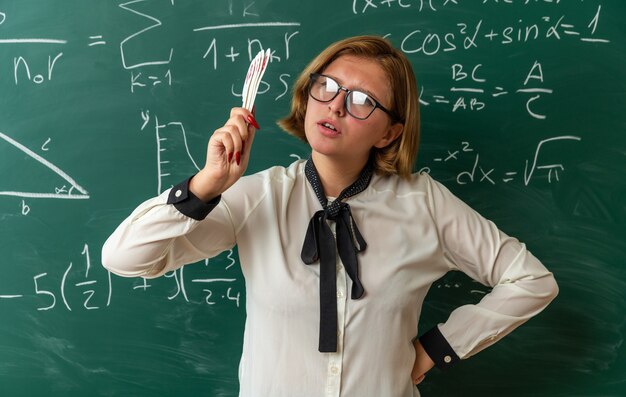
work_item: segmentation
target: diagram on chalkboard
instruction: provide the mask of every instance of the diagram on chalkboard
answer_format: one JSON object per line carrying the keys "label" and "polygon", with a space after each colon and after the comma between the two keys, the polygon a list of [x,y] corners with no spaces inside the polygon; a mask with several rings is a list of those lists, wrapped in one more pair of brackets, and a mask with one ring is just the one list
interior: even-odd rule
{"label": "diagram on chalkboard", "polygon": [[[73,199],[88,199],[90,194],[72,178],[58,167],[25,146],[4,133],[0,132],[0,150],[3,154],[3,160],[0,164],[0,169],[5,164],[10,164],[11,170],[6,169],[0,173],[0,196],[12,196],[34,198]],[[26,186],[26,188],[16,188],[12,190],[4,190],[3,184],[19,186]],[[9,150],[1,148],[9,144]],[[59,178],[54,178],[52,174],[56,174]],[[49,183],[49,188],[44,187]]]}
{"label": "diagram on chalkboard", "polygon": [[155,117],[156,125],[156,143],[158,184],[157,189],[158,194],[177,183],[196,173],[200,168],[191,153],[187,140],[187,134],[182,122],[171,122],[163,124],[159,124],[158,118]]}

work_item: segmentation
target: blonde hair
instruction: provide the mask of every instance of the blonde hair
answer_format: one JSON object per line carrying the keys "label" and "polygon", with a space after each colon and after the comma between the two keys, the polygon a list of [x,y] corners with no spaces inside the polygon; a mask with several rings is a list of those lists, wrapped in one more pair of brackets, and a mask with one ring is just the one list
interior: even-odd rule
{"label": "blonde hair", "polygon": [[375,36],[357,36],[341,40],[332,44],[323,51],[306,66],[294,84],[290,115],[278,121],[278,125],[287,132],[307,142],[304,129],[304,121],[307,108],[309,81],[310,73],[320,73],[340,56],[349,55],[371,59],[377,62],[388,76],[391,88],[391,103],[388,110],[397,115],[400,121],[392,120],[403,124],[403,132],[398,138],[384,148],[373,148],[371,155],[374,161],[376,172],[383,175],[397,174],[402,177],[408,178],[412,172],[417,155],[420,131],[419,124],[419,100],[416,80],[410,63],[403,53],[392,46],[390,42],[383,38]]}

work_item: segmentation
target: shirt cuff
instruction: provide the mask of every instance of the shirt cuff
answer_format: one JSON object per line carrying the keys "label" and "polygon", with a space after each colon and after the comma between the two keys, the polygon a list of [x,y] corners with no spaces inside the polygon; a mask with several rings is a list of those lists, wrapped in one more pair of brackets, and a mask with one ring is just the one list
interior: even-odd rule
{"label": "shirt cuff", "polygon": [[203,201],[193,194],[189,189],[190,178],[172,187],[168,197],[167,204],[173,204],[176,209],[183,214],[191,218],[199,221],[205,219],[208,214],[218,205],[221,199],[221,194],[207,203]]}
{"label": "shirt cuff", "polygon": [[435,326],[424,334],[419,338],[421,344],[426,352],[434,362],[438,369],[445,370],[451,367],[459,361],[461,360],[454,351],[437,326]]}

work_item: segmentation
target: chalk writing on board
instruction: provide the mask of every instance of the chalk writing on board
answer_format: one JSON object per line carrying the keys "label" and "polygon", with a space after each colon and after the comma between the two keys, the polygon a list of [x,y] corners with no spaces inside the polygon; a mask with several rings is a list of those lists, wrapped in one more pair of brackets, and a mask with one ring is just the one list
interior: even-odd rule
{"label": "chalk writing on board", "polygon": [[[487,79],[482,77],[483,65],[479,64],[468,66],[461,64],[452,64],[451,69],[451,78],[454,85],[449,89],[450,95],[434,94],[428,97],[424,97],[424,86],[420,92],[420,103],[425,106],[431,105],[431,100],[436,104],[450,105],[451,112],[466,111],[480,111],[486,108],[491,98],[498,98],[509,94],[509,90],[497,84],[491,88],[486,87]],[[554,89],[544,87],[544,75],[542,64],[536,60],[529,66],[528,71],[520,88],[514,88],[516,94],[525,95],[526,100],[525,109],[530,117],[541,120],[546,119],[547,115],[540,113],[539,106],[536,102],[541,99],[543,95],[552,94]]]}
{"label": "chalk writing on board", "polygon": [[[0,39],[0,44],[67,44],[67,40],[60,39],[46,38],[25,38],[4,38]],[[6,20],[7,16],[5,12],[0,11],[0,25],[3,25]]]}
{"label": "chalk writing on board", "polygon": [[[46,77],[40,73],[33,76],[31,74],[31,68],[29,64],[25,58],[20,56],[13,59],[14,72],[14,76],[15,84],[18,85],[20,76],[24,77],[29,81],[31,81],[37,84],[40,84],[46,81]],[[52,80],[53,72],[56,63],[63,54],[62,52],[57,54],[54,58],[52,56],[48,56],[47,70],[46,71],[47,81]]]}
{"label": "chalk writing on board", "polygon": [[[76,291],[82,292],[83,298],[78,298],[79,306],[87,310],[94,310],[102,307],[93,299],[96,292],[96,288],[99,287],[98,280],[89,275],[91,267],[91,259],[88,244],[85,244],[81,253],[84,259],[82,264],[74,266],[71,261],[63,273],[58,290],[50,286],[47,272],[38,274],[33,277],[34,291],[39,297],[42,303],[37,308],[38,311],[45,311],[53,309],[57,306],[58,301],[57,297],[59,294],[64,307],[69,311],[73,311],[74,306],[69,296],[75,297]],[[107,285],[105,288],[107,295],[105,306],[110,306],[112,293],[111,274],[107,270]],[[75,273],[71,273],[73,269]]]}
{"label": "chalk writing on board", "polygon": [[272,27],[281,27],[296,26],[300,26],[300,22],[258,22],[256,23],[248,23],[232,24],[216,25],[200,27],[193,30],[196,32],[210,30],[235,29],[246,28]]}
{"label": "chalk writing on board", "polygon": [[[204,59],[210,58],[212,53],[213,70],[217,70],[218,66],[218,55],[226,57],[233,63],[243,52],[247,50],[247,62],[251,62],[256,53],[265,50],[261,39],[247,37],[243,44],[235,42],[231,39],[237,35],[231,35],[227,36],[228,43],[224,45],[224,48],[231,46],[227,52],[223,52],[221,44],[225,39],[220,42],[216,36],[219,31],[246,30],[254,29],[255,34],[260,34],[260,32],[269,29],[273,31],[282,29],[301,26],[300,22],[282,22],[276,21],[260,22],[250,22],[226,24],[212,25],[203,26],[193,29],[194,32],[210,32],[213,36],[203,56]],[[284,50],[283,55],[277,55],[276,45],[273,45],[270,54],[270,62],[279,62],[288,60],[290,53],[290,40],[300,32],[296,31],[292,33],[287,32],[284,36]],[[261,16],[248,10],[256,3],[254,2],[244,6],[243,13],[244,18],[251,16],[259,17]],[[233,16],[233,2],[229,1],[229,14]]]}
{"label": "chalk writing on board", "polygon": [[[227,256],[228,261],[229,259],[229,263],[226,267],[225,270],[227,270],[234,266],[236,263],[236,261],[234,257],[233,259],[234,252],[233,250],[229,250],[229,252]],[[208,260],[207,258],[205,265],[208,266]]]}
{"label": "chalk writing on board", "polygon": [[[162,26],[162,22],[155,17],[139,11],[130,6],[135,4],[144,2],[146,0],[135,0],[120,4],[119,7],[142,18],[147,26],[128,36],[120,42],[120,54],[123,68],[130,71],[130,89],[133,94],[136,89],[148,86],[155,86],[164,83],[171,86],[172,82],[172,74],[169,65],[171,64],[174,50],[175,49],[171,48],[159,57],[151,59],[145,59],[129,60],[131,56],[130,52],[127,48],[129,44],[136,40],[140,40],[140,36],[145,34],[152,30]],[[165,71],[154,71],[153,67],[165,67]],[[149,74],[144,68],[150,68]],[[172,0],[172,6],[174,5]]]}
{"label": "chalk writing on board", "polygon": [[[487,166],[481,162],[480,154],[475,151],[470,142],[464,141],[457,147],[447,151],[445,155],[432,159],[436,163],[446,163],[458,161],[464,156],[470,156],[474,159],[471,168],[458,173],[456,179],[457,184],[461,185],[465,185],[473,183],[483,183],[495,185],[499,182],[508,183],[515,181],[517,177],[522,177],[522,181],[527,187],[534,178],[538,177],[537,173],[541,173],[542,178],[547,178],[548,183],[555,183],[560,181],[559,175],[566,170],[564,165],[552,159],[544,160],[541,155],[542,150],[547,144],[554,145],[561,142],[568,141],[581,141],[581,137],[570,135],[564,135],[548,138],[540,141],[537,145],[531,160],[526,158],[523,169],[523,173],[513,168],[500,171],[493,167]],[[430,172],[432,167],[424,167],[420,172]]]}
{"label": "chalk writing on board", "polygon": [[[237,281],[237,277],[225,277],[221,274],[211,277],[192,277],[191,280],[192,285],[198,284],[203,286],[200,303],[206,304],[211,306],[217,304],[220,300],[224,302],[230,301],[234,303],[236,307],[240,307],[240,303],[241,293],[237,291],[235,285]],[[194,299],[190,299],[185,276],[185,270],[189,266],[184,266],[176,270],[168,272],[164,276],[164,278],[173,280],[175,287],[174,293],[166,297],[168,300],[181,299],[188,303],[194,303]],[[148,283],[148,279],[140,278],[140,284],[133,287],[134,290],[141,290],[145,291],[154,285]],[[229,270],[237,263],[233,257],[233,250],[228,250],[228,264],[223,270]],[[215,265],[209,266],[210,259],[205,259],[204,264],[206,269],[214,269]],[[200,266],[195,263],[194,268]],[[195,292],[192,289],[191,293]]]}
{"label": "chalk writing on board", "polygon": [[124,69],[130,70],[146,66],[163,65],[167,65],[171,63],[173,51],[173,48],[170,48],[168,56],[163,56],[162,58],[145,61],[141,61],[131,62],[127,61],[127,55],[125,49],[125,45],[129,42],[151,30],[162,26],[162,22],[158,19],[150,15],[141,12],[131,7],[133,4],[145,2],[147,0],[135,0],[120,4],[119,7],[125,10],[141,17],[147,20],[145,22],[149,25],[125,38],[120,42],[120,53],[122,62]]}
{"label": "chalk writing on board", "polygon": [[[150,14],[137,10],[137,4],[147,0],[132,0],[118,5],[124,10],[142,18],[145,26],[123,39],[120,43],[120,53],[123,69],[130,71],[130,93],[135,93],[137,89],[161,84],[172,85],[172,71],[170,67],[174,52],[174,47],[164,51],[162,55],[147,59],[143,58],[133,59],[133,54],[130,48],[132,43],[137,40],[143,40],[142,36],[148,34],[152,30],[161,28],[163,24],[161,20]],[[218,38],[212,37],[202,58],[212,60],[214,70],[218,70],[218,56],[228,58],[232,64],[242,53],[247,52],[249,62],[258,51],[263,49],[264,45],[260,39],[248,37],[243,45],[230,42],[222,47]],[[259,28],[287,28],[300,26],[300,22],[256,22],[254,23],[245,23],[204,26],[193,29],[194,32],[211,32],[236,29],[254,28],[257,35]],[[284,48],[279,54],[277,49],[272,49],[270,62],[279,62],[288,60],[290,55],[290,40],[300,32],[296,31],[284,33]],[[100,39],[102,35],[90,36],[90,40],[98,40],[89,44],[89,46],[106,43]],[[251,4],[243,10],[243,16],[258,16],[248,11]],[[287,91],[283,91],[278,97],[283,96]],[[280,78],[283,84],[285,75]],[[232,3],[230,12],[232,16]]]}
{"label": "chalk writing on board", "polygon": [[13,191],[0,191],[0,195],[21,197],[28,198],[43,198],[66,199],[88,199],[90,194],[72,178],[58,167],[25,146],[4,133],[0,132],[0,145],[6,143],[10,144],[13,148],[22,152],[34,160],[39,164],[45,167],[55,174],[61,177],[66,184],[55,188],[55,192],[35,192]]}
{"label": "chalk writing on board", "polygon": [[41,147],[41,150],[44,151],[49,151],[48,145],[51,141],[51,138],[48,138]]}
{"label": "chalk writing on board", "polygon": [[[113,290],[112,275],[101,266],[93,266],[89,244],[84,244],[80,254],[82,258],[78,261],[71,261],[61,270],[61,274],[51,274],[44,272],[34,275],[32,279],[37,311],[48,311],[53,309],[62,308],[69,312],[80,310],[95,310],[107,308],[112,305]],[[189,266],[184,266],[174,271],[166,273],[164,277],[155,282],[163,283],[167,280],[173,280],[175,289],[166,299],[171,300],[179,298],[188,303],[214,305],[221,302],[232,304],[236,307],[240,307],[241,294],[238,290],[237,277],[225,276],[219,265],[221,259],[211,260],[217,263],[209,265],[209,259],[204,259],[204,267],[199,263],[193,266],[196,270],[191,280],[192,285],[200,285],[201,288],[188,291],[185,275],[185,270]],[[14,291],[0,291],[0,300],[18,300],[30,296]],[[233,250],[228,250],[227,263],[223,270],[228,272],[236,263]],[[136,285],[131,289],[147,291],[152,285],[144,278],[138,278],[140,285]],[[197,269],[207,269],[209,277],[200,276]]]}
{"label": "chalk writing on board", "polygon": [[[370,11],[374,11],[378,9],[387,9],[394,8],[405,9],[410,8],[414,9],[417,7],[418,12],[427,11],[435,11],[439,10],[433,4],[433,0],[352,0],[352,13],[357,14],[364,14]],[[458,5],[458,0],[439,0],[443,2],[442,7],[456,5]]]}
{"label": "chalk writing on board", "polygon": [[[210,42],[202,58],[212,61],[213,69],[218,70],[218,60],[222,60],[221,56],[229,59],[230,63],[234,63],[243,51],[247,56],[244,62],[250,62],[258,52],[264,50],[265,47],[260,39],[247,37],[243,43],[235,42],[228,35],[229,39],[228,44],[224,44],[224,48],[229,47],[227,51],[222,51],[221,41],[214,37]],[[281,62],[289,60],[291,41],[300,31],[290,32],[286,32],[283,37],[283,48],[273,45],[270,53],[270,62]],[[194,29],[196,32],[241,28],[245,28],[253,26],[257,27],[266,27],[300,26],[299,22],[287,23],[278,23],[244,24],[225,25],[211,26]]]}
{"label": "chalk writing on board", "polygon": [[[384,9],[395,7],[402,9],[413,8],[418,7],[418,11],[421,12],[426,9],[433,11],[438,11],[433,4],[433,0],[419,0],[415,1],[409,0],[352,0],[352,12],[355,14],[364,14],[369,11],[373,11],[379,8]],[[457,5],[457,0],[445,1],[442,6],[451,5]]]}
{"label": "chalk writing on board", "polygon": [[527,159],[525,163],[524,174],[524,184],[528,185],[536,170],[548,170],[548,182],[551,183],[554,177],[555,181],[559,181],[559,171],[564,171],[565,169],[562,164],[539,164],[538,161],[541,149],[547,143],[567,140],[580,141],[582,137],[574,136],[557,136],[540,141],[537,146],[532,163],[531,165]]}
{"label": "chalk writing on board", "polygon": [[[289,91],[290,83],[287,79],[291,77],[291,75],[287,73],[283,73],[278,76],[279,83],[279,90],[278,95],[274,97],[274,101],[278,101],[279,99],[284,97]],[[272,88],[271,84],[264,80],[261,80],[257,94],[258,96],[268,93]],[[243,88],[243,84],[240,82],[231,84],[231,94],[237,98],[241,98],[242,94],[241,89]],[[235,91],[238,89],[240,91]]]}
{"label": "chalk writing on board", "polygon": [[30,211],[30,206],[23,200],[22,199],[21,206],[21,211],[22,215],[28,215]]}
{"label": "chalk writing on board", "polygon": [[[28,81],[39,84],[52,80],[55,66],[58,60],[63,56],[63,52],[59,52],[54,55],[48,55],[47,65],[43,66],[41,65],[33,66],[33,60],[28,59],[23,56],[17,56],[13,58],[13,75],[15,84],[18,85],[20,81]],[[0,40],[0,44],[11,45],[49,44],[67,44],[67,40],[48,38],[4,38]],[[6,21],[6,14],[0,11],[0,26]],[[34,69],[40,70],[45,68],[45,72],[35,73]]]}
{"label": "chalk writing on board", "polygon": [[434,32],[416,29],[406,34],[401,41],[401,50],[408,54],[419,53],[424,55],[431,56],[444,52],[475,49],[481,46],[498,44],[505,45],[543,40],[554,40],[558,41],[570,38],[588,43],[609,43],[609,40],[595,36],[599,24],[601,12],[601,6],[598,7],[594,14],[589,17],[589,21],[586,26],[578,27],[569,21],[565,15],[559,17],[543,16],[537,20],[529,21],[519,19],[511,25],[504,28],[488,27],[482,19],[474,23],[458,22],[456,30],[445,32]]}
{"label": "chalk writing on board", "polygon": [[[181,159],[188,159],[193,168],[189,173],[199,171],[200,167],[191,154],[184,125],[179,121],[173,121],[165,123],[160,123],[158,116],[154,115],[154,123],[156,146],[157,188],[158,195],[173,185],[165,182],[166,178],[172,176],[172,168],[181,168]],[[142,111],[141,115],[143,122],[141,130],[145,129],[151,121],[151,116],[149,111]],[[173,183],[178,183],[180,180],[174,180]]]}
{"label": "chalk writing on board", "polygon": [[33,38],[19,38],[17,39],[0,39],[0,44],[67,44],[67,40],[55,39]]}
{"label": "chalk writing on board", "polygon": [[106,43],[105,39],[104,41],[102,35],[92,35],[94,36],[89,36],[89,39],[92,40],[88,45],[90,47],[102,45],[105,45]]}

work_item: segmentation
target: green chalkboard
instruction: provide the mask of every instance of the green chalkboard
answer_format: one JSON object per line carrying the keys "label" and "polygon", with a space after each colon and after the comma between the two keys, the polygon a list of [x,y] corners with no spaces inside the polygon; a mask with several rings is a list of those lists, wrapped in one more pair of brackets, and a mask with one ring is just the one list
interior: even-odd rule
{"label": "green chalkboard", "polygon": [[[309,60],[332,41],[356,34],[384,34],[411,59],[420,85],[422,112],[422,140],[417,169],[428,172],[506,232],[517,237],[554,272],[561,289],[558,299],[544,312],[494,346],[444,374],[434,370],[420,387],[423,396],[626,396],[626,88],[626,3],[618,0],[553,1],[355,0],[344,1],[232,0],[23,0],[0,2],[0,366],[0,396],[237,396],[237,373],[245,315],[245,290],[236,250],[154,280],[124,279],[108,274],[100,264],[100,250],[105,239],[136,205],[195,172],[203,162],[207,136],[225,121],[230,107],[240,105],[239,93],[250,58],[261,48],[272,48],[273,56],[256,103],[260,126],[248,172],[285,164],[308,155],[307,146],[280,131],[274,122],[288,112],[291,84]],[[450,274],[432,287],[421,320],[422,330],[445,320],[453,307],[477,301],[489,290],[460,274]]]}

